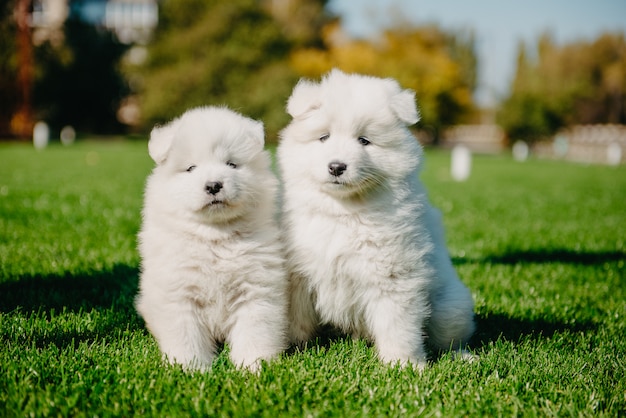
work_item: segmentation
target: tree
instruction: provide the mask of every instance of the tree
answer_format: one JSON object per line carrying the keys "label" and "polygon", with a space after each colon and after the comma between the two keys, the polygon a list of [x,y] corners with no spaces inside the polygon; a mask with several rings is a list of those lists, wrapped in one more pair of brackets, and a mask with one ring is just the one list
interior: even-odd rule
{"label": "tree", "polygon": [[0,136],[3,136],[12,134],[10,126],[12,117],[17,107],[18,101],[17,75],[16,42],[16,24],[13,17],[15,5],[15,1],[8,1],[0,4],[0,98]]}
{"label": "tree", "polygon": [[591,42],[580,41],[560,46],[556,45],[548,34],[544,34],[539,39],[536,46],[535,60],[529,58],[529,52],[524,44],[520,44],[519,49],[516,75],[511,88],[511,94],[502,103],[497,119],[511,139],[522,139],[530,142],[551,136],[562,127],[575,124],[606,123],[626,123],[626,42],[623,34],[606,34]]}
{"label": "tree", "polygon": [[286,124],[287,116],[283,107],[297,76],[289,66],[287,58],[292,47],[290,40],[284,35],[280,25],[259,2],[252,0],[216,0],[209,2],[202,0],[165,0],[161,5],[161,20],[152,43],[148,47],[148,59],[141,67],[128,69],[131,75],[139,76],[140,84],[139,93],[144,125],[151,126],[171,119],[193,106],[210,105],[227,105],[252,117],[264,121],[271,136]]}
{"label": "tree", "polygon": [[118,121],[116,113],[122,100],[128,93],[128,86],[119,69],[119,63],[127,47],[117,41],[112,33],[83,22],[79,18],[71,17],[64,24],[65,43],[57,46],[48,41],[36,48],[36,61],[39,76],[35,84],[34,96],[37,118],[47,121],[53,128],[59,129],[65,125],[71,125],[80,130],[96,133],[105,133],[120,132],[123,127]]}
{"label": "tree", "polygon": [[293,48],[311,47],[314,46],[319,47],[323,45],[322,39],[319,34],[321,30],[332,18],[325,9],[328,0],[261,0],[262,6],[278,23],[284,36],[289,40]]}
{"label": "tree", "polygon": [[29,23],[31,1],[27,0],[10,0],[0,4],[0,98],[0,135],[13,136],[27,138],[32,134],[33,120],[32,92],[34,72],[33,55],[33,49],[31,41],[31,29]]}
{"label": "tree", "polygon": [[457,123],[470,114],[473,108],[471,95],[476,83],[476,55],[474,49],[473,36],[446,34],[435,26],[418,27],[405,27],[395,30],[387,30],[378,42],[348,39],[341,31],[338,20],[324,29],[324,48],[311,48],[298,50],[292,56],[292,64],[299,73],[308,77],[318,77],[332,68],[337,67],[347,72],[355,72],[377,76],[396,78],[402,86],[415,90],[422,117],[421,125],[432,129],[435,133],[443,127]]}

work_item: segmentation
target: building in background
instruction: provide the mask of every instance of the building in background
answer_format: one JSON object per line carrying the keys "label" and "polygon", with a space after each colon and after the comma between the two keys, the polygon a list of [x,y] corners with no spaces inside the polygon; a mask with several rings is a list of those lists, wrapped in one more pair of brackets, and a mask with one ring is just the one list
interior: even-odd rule
{"label": "building in background", "polygon": [[37,45],[46,40],[62,41],[62,28],[65,21],[68,17],[74,17],[92,25],[110,30],[115,33],[119,41],[126,44],[146,44],[158,23],[158,6],[156,0],[34,0],[32,6],[33,42]]}
{"label": "building in background", "polygon": [[68,16],[69,10],[69,5],[67,0],[34,0],[32,6],[31,22],[33,29],[32,36],[33,44],[40,45],[46,41],[49,41],[57,46],[63,42],[63,25]]}
{"label": "building in background", "polygon": [[104,21],[104,26],[113,31],[121,42],[126,43],[133,43],[145,45],[149,40],[158,23],[158,7],[156,1],[152,0],[114,0],[106,2]]}

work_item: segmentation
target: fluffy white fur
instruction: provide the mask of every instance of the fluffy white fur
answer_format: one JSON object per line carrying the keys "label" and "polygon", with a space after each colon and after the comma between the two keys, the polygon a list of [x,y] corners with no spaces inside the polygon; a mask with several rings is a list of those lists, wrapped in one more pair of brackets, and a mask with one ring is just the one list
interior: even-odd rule
{"label": "fluffy white fur", "polygon": [[309,339],[320,324],[331,324],[352,335],[365,338],[373,342],[382,361],[424,365],[426,360],[425,339],[436,349],[459,349],[474,332],[473,302],[470,292],[457,276],[447,251],[439,212],[430,205],[426,192],[418,178],[422,157],[422,148],[407,128],[419,120],[413,91],[401,89],[396,80],[346,74],[334,69],[318,83],[302,80],[295,87],[286,109],[294,119],[282,132],[278,152],[279,164],[284,185],[283,210],[288,269],[291,275],[290,337],[298,343]]}
{"label": "fluffy white fur", "polygon": [[285,348],[287,343],[287,279],[277,226],[274,219],[277,180],[270,169],[270,156],[263,150],[264,140],[263,125],[224,108],[207,107],[190,110],[169,124],[152,130],[148,152],[157,164],[146,183],[142,226],[139,236],[139,249],[142,260],[139,294],[135,304],[165,357],[172,363],[179,363],[188,368],[208,369],[215,355],[218,343],[227,342],[230,347],[230,357],[235,365],[255,369],[259,367],[259,360],[272,358]]}

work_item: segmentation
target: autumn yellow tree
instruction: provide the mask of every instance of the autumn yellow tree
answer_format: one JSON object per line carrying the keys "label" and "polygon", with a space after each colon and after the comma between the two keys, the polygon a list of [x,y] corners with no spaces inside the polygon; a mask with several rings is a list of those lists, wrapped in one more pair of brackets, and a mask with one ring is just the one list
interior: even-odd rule
{"label": "autumn yellow tree", "polygon": [[324,48],[301,48],[291,54],[291,63],[296,72],[305,77],[316,78],[335,67],[347,72],[354,72],[382,77],[394,77],[404,87],[413,89],[416,93],[419,107],[422,115],[421,125],[437,132],[442,127],[462,121],[472,110],[472,92],[475,86],[476,60],[471,36],[463,38],[445,33],[434,26],[407,28],[385,31],[377,41],[350,39],[341,31],[340,24],[337,20],[323,29]]}

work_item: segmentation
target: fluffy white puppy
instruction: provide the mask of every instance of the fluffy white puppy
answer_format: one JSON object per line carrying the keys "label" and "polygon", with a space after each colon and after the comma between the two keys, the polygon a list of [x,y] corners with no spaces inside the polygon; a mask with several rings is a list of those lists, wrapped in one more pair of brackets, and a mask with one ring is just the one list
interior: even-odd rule
{"label": "fluffy white puppy", "polygon": [[230,345],[230,357],[235,365],[257,370],[260,359],[271,359],[287,346],[287,279],[277,225],[274,220],[277,180],[270,168],[270,157],[264,149],[264,125],[224,108],[206,107],[189,110],[179,118],[152,131],[149,143],[149,153],[156,165],[146,184],[142,226],[139,235],[139,248],[142,261],[137,308],[164,355],[172,363],[179,363],[188,368],[208,369],[221,341]]}
{"label": "fluffy white puppy", "polygon": [[407,128],[419,120],[413,91],[401,89],[396,80],[346,74],[334,69],[318,83],[302,80],[296,85],[286,107],[293,120],[281,133],[278,157],[284,186],[283,209],[288,268],[291,274],[290,337],[298,343],[309,339],[320,324],[331,324],[346,332],[373,342],[382,361],[424,365],[426,360],[425,339],[436,349],[460,349],[474,332],[473,302],[470,292],[457,276],[447,251],[439,212],[430,205],[426,191],[418,179],[422,156],[422,148]]}

